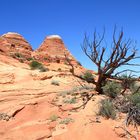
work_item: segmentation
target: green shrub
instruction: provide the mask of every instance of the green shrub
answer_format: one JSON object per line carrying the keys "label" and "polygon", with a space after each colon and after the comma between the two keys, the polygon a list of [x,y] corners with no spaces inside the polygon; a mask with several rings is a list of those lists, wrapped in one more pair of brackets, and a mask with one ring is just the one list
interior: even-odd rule
{"label": "green shrub", "polygon": [[66,95],[70,95],[71,94],[71,90],[67,90],[69,91],[63,91],[59,93],[59,96],[65,97]]}
{"label": "green shrub", "polygon": [[29,61],[31,61],[35,59],[31,57],[26,59]]}
{"label": "green shrub", "polygon": [[129,88],[130,88],[131,93],[140,92],[140,87],[137,83],[133,81],[130,86]]}
{"label": "green shrub", "polygon": [[59,81],[55,80],[52,80],[51,83],[53,85],[59,86],[60,84],[59,85]]}
{"label": "green shrub", "polygon": [[41,66],[42,68],[42,64],[37,61],[33,60],[30,64],[30,66],[32,70],[36,69],[40,69]]}
{"label": "green shrub", "polygon": [[68,123],[73,122],[75,121],[71,118],[66,118],[62,120],[61,119],[60,124],[70,124]]}
{"label": "green shrub", "polygon": [[121,84],[114,81],[107,81],[107,84],[106,82],[105,86],[102,87],[104,93],[108,96],[112,98],[114,98],[120,93],[122,89]]}
{"label": "green shrub", "polygon": [[16,58],[20,58],[20,59],[25,57],[20,53],[17,52],[15,53],[10,54],[11,57]]}
{"label": "green shrub", "polygon": [[128,99],[133,106],[139,106],[140,108],[140,92],[138,92],[136,93],[129,96],[128,95]]}
{"label": "green shrub", "polygon": [[106,99],[101,101],[101,106],[99,111],[99,115],[100,115],[108,119],[111,118],[111,119],[115,119],[116,117],[116,112],[115,108],[113,104],[109,99]]}
{"label": "green shrub", "polygon": [[49,120],[54,121],[56,121],[58,118],[58,116],[54,114],[50,116]]}
{"label": "green shrub", "polygon": [[22,54],[17,52],[18,53],[13,54],[18,58],[23,58],[23,55]]}
{"label": "green shrub", "polygon": [[87,71],[82,75],[83,80],[84,79],[88,82],[93,82],[94,80],[94,78],[91,72]]}
{"label": "green shrub", "polygon": [[75,104],[76,102],[76,98],[70,98],[72,99],[67,99],[63,100],[64,103],[69,104]]}
{"label": "green shrub", "polygon": [[45,72],[49,70],[49,69],[43,66],[40,62],[34,60],[29,64],[31,69],[33,70],[38,69],[41,71],[39,72]]}
{"label": "green shrub", "polygon": [[131,75],[123,74],[119,77],[122,79],[122,85],[124,88],[128,88],[131,89],[129,88],[135,84],[135,82],[132,76]]}

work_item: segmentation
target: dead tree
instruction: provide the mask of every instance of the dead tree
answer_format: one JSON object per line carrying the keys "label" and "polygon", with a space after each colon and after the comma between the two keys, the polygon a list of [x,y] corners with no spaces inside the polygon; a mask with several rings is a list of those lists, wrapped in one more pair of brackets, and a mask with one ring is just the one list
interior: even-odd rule
{"label": "dead tree", "polygon": [[[130,39],[126,40],[123,40],[123,34],[124,36],[123,30],[120,31],[118,37],[116,37],[116,26],[114,29],[113,38],[113,42],[110,48],[109,47],[107,51],[107,47],[105,47],[104,38],[105,34],[105,30],[104,29],[102,36],[98,35],[96,31],[94,32],[93,39],[91,42],[85,33],[85,35],[82,46],[81,47],[86,56],[97,66],[97,69],[98,79],[95,84],[96,86],[96,90],[100,95],[102,92],[102,85],[106,80],[107,78],[111,78],[114,73],[115,70],[124,65],[136,65],[128,63],[132,60],[137,58],[136,55],[137,50],[136,50],[134,45]],[[126,71],[130,71],[132,70],[128,70]],[[108,53],[109,55],[107,58]],[[110,50],[110,54],[109,53]]]}

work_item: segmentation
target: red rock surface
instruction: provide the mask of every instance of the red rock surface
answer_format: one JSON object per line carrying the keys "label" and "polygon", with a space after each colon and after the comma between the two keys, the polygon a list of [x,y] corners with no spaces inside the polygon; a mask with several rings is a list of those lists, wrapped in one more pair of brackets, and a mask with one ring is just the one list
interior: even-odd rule
{"label": "red rock surface", "polygon": [[69,59],[73,61],[73,63],[77,64],[75,59],[68,50],[65,46],[64,42],[63,41],[60,36],[56,35],[50,35],[52,36],[47,36],[43,42],[40,46],[33,54],[34,57],[35,55],[35,58],[41,61],[45,62],[49,62],[64,63],[66,62],[66,59],[64,55],[65,53]]}
{"label": "red rock surface", "polygon": [[[116,120],[106,120],[100,117],[99,118],[100,123],[96,122],[97,114],[98,113],[101,100],[105,99],[107,97],[103,95],[97,95],[93,96],[93,100],[90,100],[84,109],[72,110],[75,106],[76,107],[80,106],[83,102],[82,94],[86,92],[87,93],[95,94],[94,90],[93,92],[94,85],[86,82],[72,75],[70,71],[70,66],[63,64],[64,60],[63,53],[66,51],[71,59],[75,62],[76,61],[71,55],[65,47],[63,42],[61,38],[57,36],[47,37],[41,46],[37,51],[31,54],[38,58],[39,61],[44,61],[44,57],[48,56],[50,62],[57,62],[56,55],[59,59],[61,63],[50,63],[46,65],[50,70],[45,72],[41,72],[38,70],[31,70],[28,64],[22,63],[15,59],[10,57],[8,53],[15,53],[17,49],[20,52],[30,57],[32,50],[30,46],[21,36],[16,34],[11,37],[11,33],[0,37],[0,47],[1,51],[0,56],[0,128],[0,140],[124,140],[128,138],[125,136],[125,132],[121,129],[114,131],[115,126],[120,126],[125,116],[122,116]],[[83,67],[76,67],[76,73],[83,73]],[[10,49],[12,43],[16,44],[14,45],[15,49]],[[74,103],[69,101],[74,98],[76,100]],[[51,84],[56,82],[60,85]],[[20,49],[20,44],[24,44]],[[84,86],[89,88],[88,90]],[[134,140],[131,137],[130,140]],[[27,44],[27,48],[25,47]],[[69,120],[73,120],[69,122]]]}
{"label": "red rock surface", "polygon": [[5,34],[4,33],[1,37],[0,35],[0,52],[6,54],[6,55],[10,55],[14,57],[15,53],[19,53],[20,54],[26,58],[30,58],[31,56],[32,48],[30,44],[19,34],[17,33],[9,32]]}

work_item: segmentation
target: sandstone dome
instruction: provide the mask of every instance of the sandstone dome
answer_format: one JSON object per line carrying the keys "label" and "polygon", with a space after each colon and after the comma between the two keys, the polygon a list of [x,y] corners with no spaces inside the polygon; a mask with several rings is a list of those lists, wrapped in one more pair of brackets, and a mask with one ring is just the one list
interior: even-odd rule
{"label": "sandstone dome", "polygon": [[12,55],[11,54],[13,55],[15,53],[19,53],[26,57],[31,57],[32,48],[30,44],[28,42],[23,36],[18,33],[13,32],[9,32],[7,33],[6,33],[1,36],[0,37],[0,51],[8,55]]}

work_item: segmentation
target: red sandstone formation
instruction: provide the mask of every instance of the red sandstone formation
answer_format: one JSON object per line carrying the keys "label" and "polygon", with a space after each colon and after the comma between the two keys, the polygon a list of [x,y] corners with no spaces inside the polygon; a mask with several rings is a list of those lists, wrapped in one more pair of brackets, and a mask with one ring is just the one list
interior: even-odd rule
{"label": "red sandstone formation", "polygon": [[[29,66],[25,63],[21,63],[17,60],[8,56],[12,54],[19,53],[27,57],[31,57],[32,48],[29,44],[21,35],[14,33],[9,33],[0,37],[0,107],[0,140],[126,140],[126,133],[122,128],[113,129],[117,126],[121,126],[124,119],[124,116],[119,115],[117,120],[107,120],[99,116],[100,123],[96,121],[99,110],[101,100],[105,99],[106,97],[102,95],[95,95],[93,100],[90,100],[87,104],[85,108],[81,108],[77,110],[71,110],[76,107],[77,107],[83,103],[82,94],[87,93],[95,94],[94,90],[83,88],[88,87],[94,88],[94,85],[88,83],[74,76],[70,71],[70,67],[62,63],[65,62],[64,52],[69,58],[76,62],[76,61],[66,48],[62,40],[59,36],[51,36],[47,37],[38,50],[37,50],[32,54],[41,61],[60,62],[60,64],[56,63],[52,63],[48,64],[49,71],[43,72],[43,73],[38,70],[31,70]],[[81,73],[84,67],[77,67],[77,73]],[[59,85],[52,84],[54,81],[59,83]],[[73,99],[77,101],[74,103],[69,102]],[[131,137],[130,140],[134,140]],[[96,75],[93,76],[97,77]]]}
{"label": "red sandstone formation", "polygon": [[66,58],[65,58],[64,54],[66,54],[68,58],[74,62],[76,62],[75,58],[71,55],[71,54],[66,48],[63,41],[62,40],[60,36],[56,35],[50,35],[52,36],[47,36],[39,48],[34,52],[33,56],[37,59],[44,62],[49,62],[64,63],[66,62]]}
{"label": "red sandstone formation", "polygon": [[9,55],[14,57],[15,56],[16,58],[15,54],[20,55],[21,55],[26,58],[30,58],[31,56],[32,48],[30,44],[19,34],[17,33],[9,32],[5,34],[4,33],[1,37],[0,35],[0,52],[4,54]]}

